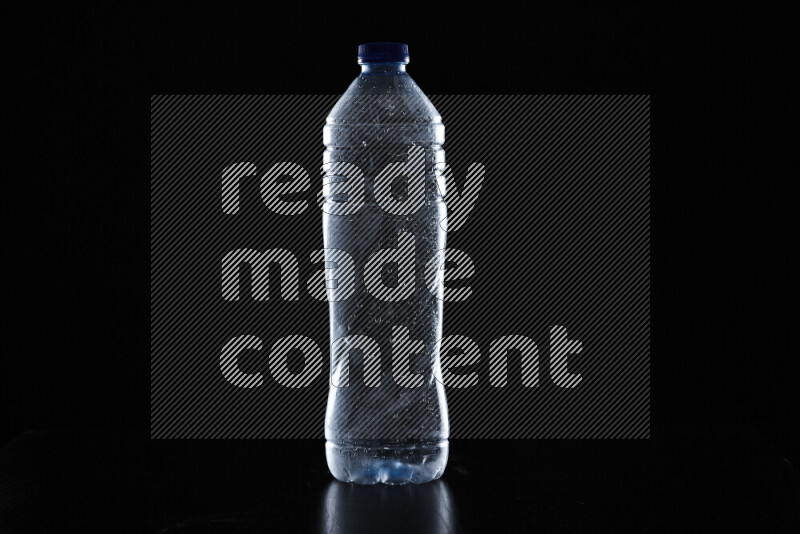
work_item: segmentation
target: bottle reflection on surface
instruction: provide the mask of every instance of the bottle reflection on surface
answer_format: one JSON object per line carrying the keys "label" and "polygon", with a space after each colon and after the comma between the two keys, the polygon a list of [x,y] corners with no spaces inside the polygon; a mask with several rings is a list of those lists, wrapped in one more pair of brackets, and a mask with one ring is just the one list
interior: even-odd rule
{"label": "bottle reflection on surface", "polygon": [[418,534],[437,533],[453,533],[461,530],[456,523],[456,517],[453,500],[445,481],[438,480],[430,483],[419,485],[387,486],[383,485],[365,486],[344,483],[337,481],[331,482],[324,494],[319,515],[319,533],[346,533],[351,534],[400,532]]}

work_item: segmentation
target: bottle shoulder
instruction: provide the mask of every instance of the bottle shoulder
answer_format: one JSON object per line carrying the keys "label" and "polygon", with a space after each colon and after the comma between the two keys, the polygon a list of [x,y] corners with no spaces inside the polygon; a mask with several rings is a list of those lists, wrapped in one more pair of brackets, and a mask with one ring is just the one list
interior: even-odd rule
{"label": "bottle shoulder", "polygon": [[330,112],[326,121],[329,125],[360,124],[416,124],[425,123],[442,124],[441,116],[425,94],[407,73],[391,74],[362,74],[355,79]]}

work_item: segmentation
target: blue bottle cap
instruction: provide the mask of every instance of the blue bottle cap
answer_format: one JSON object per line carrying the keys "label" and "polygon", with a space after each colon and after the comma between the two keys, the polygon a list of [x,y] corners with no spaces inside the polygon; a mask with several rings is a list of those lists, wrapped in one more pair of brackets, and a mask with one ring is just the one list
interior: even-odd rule
{"label": "blue bottle cap", "polygon": [[408,44],[388,42],[374,42],[359,45],[358,50],[358,60],[359,64],[370,63],[409,63]]}

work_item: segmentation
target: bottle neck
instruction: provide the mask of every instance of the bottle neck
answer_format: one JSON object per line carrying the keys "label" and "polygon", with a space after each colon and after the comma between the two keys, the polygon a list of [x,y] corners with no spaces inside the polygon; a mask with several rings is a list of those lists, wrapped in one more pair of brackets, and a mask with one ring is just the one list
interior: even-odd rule
{"label": "bottle neck", "polygon": [[376,63],[372,62],[370,63],[365,63],[361,65],[362,71],[361,69],[362,74],[397,74],[406,72],[406,63],[398,62]]}

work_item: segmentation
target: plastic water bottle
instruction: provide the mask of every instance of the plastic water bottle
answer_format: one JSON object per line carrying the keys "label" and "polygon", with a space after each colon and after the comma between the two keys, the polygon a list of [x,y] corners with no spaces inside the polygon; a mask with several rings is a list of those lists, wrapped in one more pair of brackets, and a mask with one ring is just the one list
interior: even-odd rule
{"label": "plastic water bottle", "polygon": [[446,235],[446,208],[444,200],[444,127],[438,112],[406,71],[408,46],[397,43],[370,43],[359,46],[361,72],[331,111],[324,127],[323,225],[331,344],[331,381],[325,425],[327,463],[332,474],[341,481],[365,484],[423,483],[440,478],[447,464],[449,428],[446,399],[441,381],[439,351],[442,327],[442,273]]}

